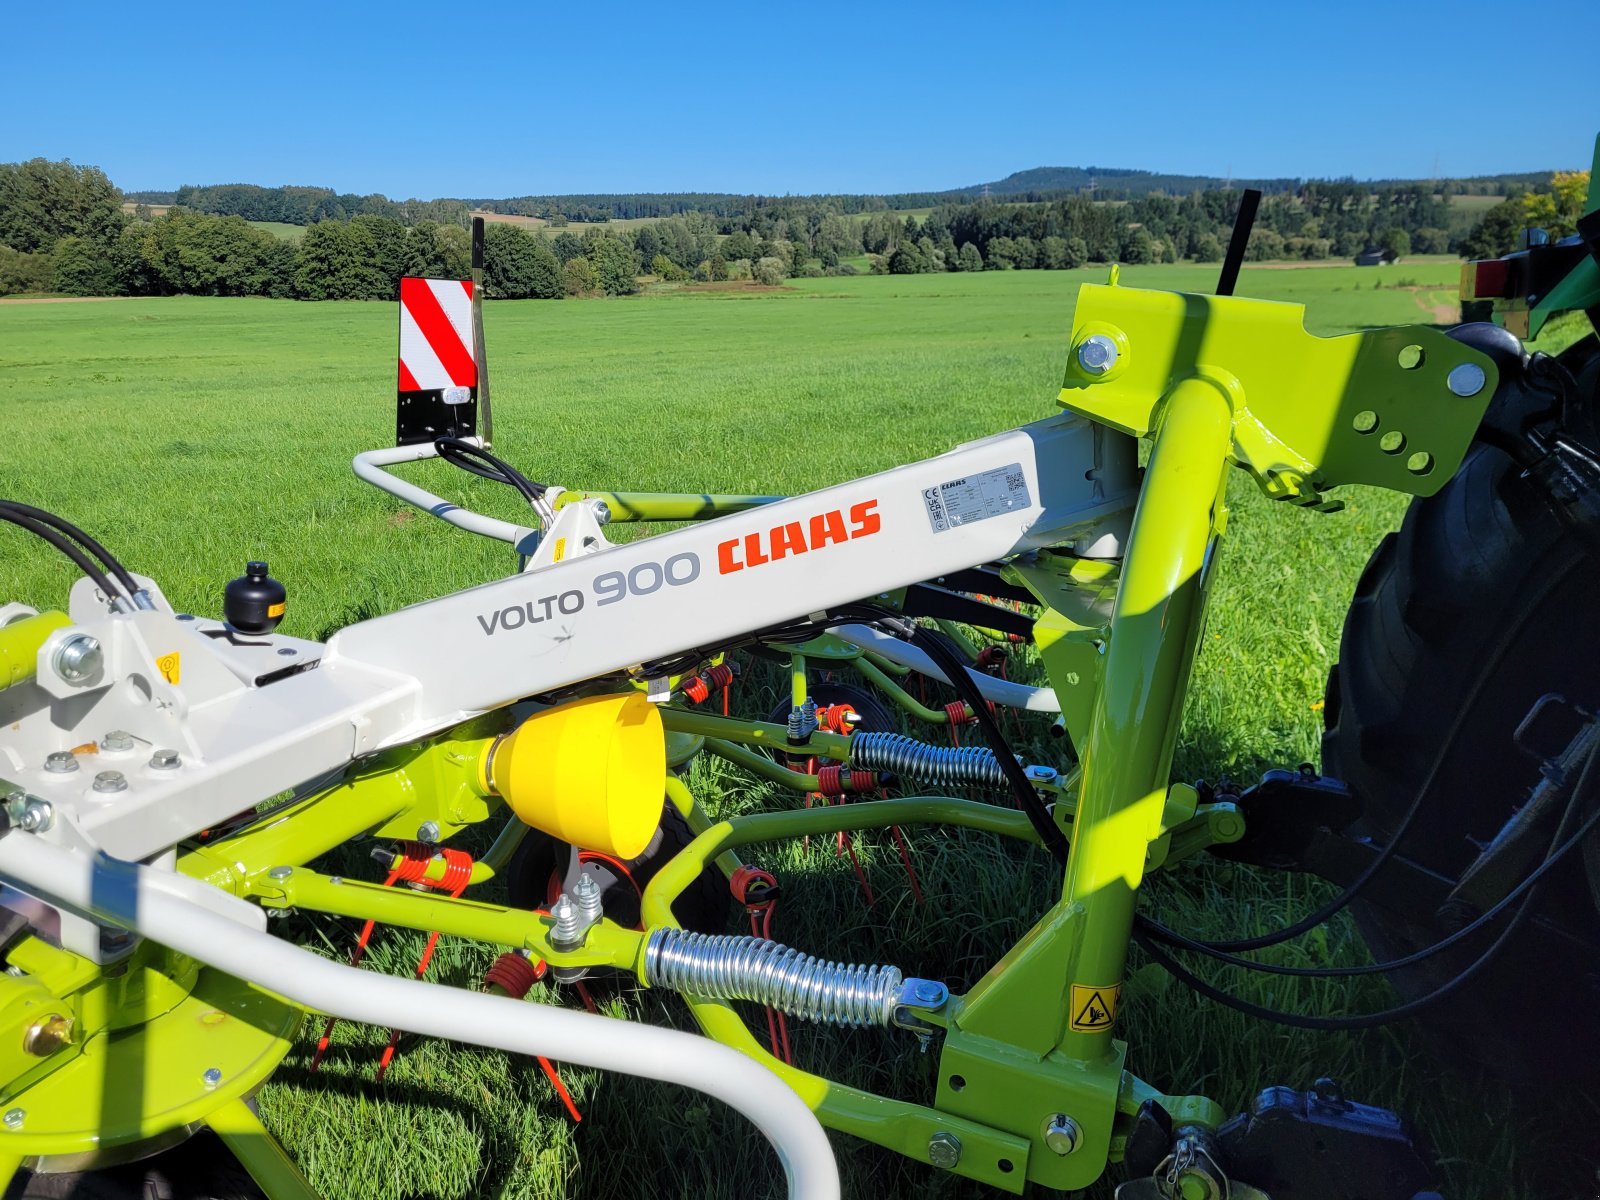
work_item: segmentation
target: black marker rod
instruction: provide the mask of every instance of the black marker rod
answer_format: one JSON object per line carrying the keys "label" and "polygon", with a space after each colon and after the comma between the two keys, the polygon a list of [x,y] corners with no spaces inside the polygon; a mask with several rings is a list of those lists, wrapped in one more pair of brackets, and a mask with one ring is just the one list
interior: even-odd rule
{"label": "black marker rod", "polygon": [[473,339],[473,352],[477,375],[477,408],[482,441],[485,446],[492,446],[492,415],[482,309],[484,281],[485,220],[475,215],[472,219],[471,256]]}
{"label": "black marker rod", "polygon": [[1239,209],[1222,266],[1216,293],[1219,297],[1233,295],[1245,254],[1249,237],[1257,212],[1262,193],[1256,189],[1245,189],[1242,193]]}

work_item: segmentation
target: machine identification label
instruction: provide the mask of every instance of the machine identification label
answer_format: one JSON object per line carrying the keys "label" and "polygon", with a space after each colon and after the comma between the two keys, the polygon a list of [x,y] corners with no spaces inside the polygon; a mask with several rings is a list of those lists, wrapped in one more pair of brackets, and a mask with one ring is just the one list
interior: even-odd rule
{"label": "machine identification label", "polygon": [[1075,1031],[1086,1032],[1097,1032],[1110,1029],[1114,1023],[1121,988],[1121,984],[1096,987],[1072,983],[1070,1002],[1071,1017],[1070,1028]]}
{"label": "machine identification label", "polygon": [[943,532],[956,527],[1029,507],[1030,501],[1025,475],[1019,462],[1010,465],[949,481],[921,491],[934,533]]}

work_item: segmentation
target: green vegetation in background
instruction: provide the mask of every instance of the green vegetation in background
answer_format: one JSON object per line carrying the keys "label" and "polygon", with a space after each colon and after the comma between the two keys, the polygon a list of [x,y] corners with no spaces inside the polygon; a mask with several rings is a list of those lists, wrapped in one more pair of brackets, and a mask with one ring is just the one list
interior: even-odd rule
{"label": "green vegetation in background", "polygon": [[[0,451],[0,492],[59,511],[102,537],[132,568],[154,575],[181,609],[217,613],[223,585],[250,558],[266,558],[291,592],[285,633],[320,638],[347,623],[512,572],[510,551],[427,518],[353,479],[348,460],[393,432],[393,305],[167,298],[0,309],[0,402],[26,419]],[[578,487],[796,492],[880,470],[1054,412],[1076,285],[1105,279],[1103,269],[796,280],[771,293],[679,291],[625,303],[491,305],[486,319],[498,414],[496,450],[535,478]],[[259,1097],[263,1119],[331,1199],[701,1196],[738,1200],[777,1193],[781,1180],[767,1144],[732,1112],[665,1085],[562,1067],[585,1121],[574,1128],[533,1062],[407,1038],[385,1084],[371,1078],[387,1032],[341,1023],[330,1058],[310,1077],[308,1038]],[[1524,1096],[1448,1071],[1426,1052],[1416,1023],[1355,1035],[1292,1033],[1204,1003],[1134,959],[1122,1019],[1139,1075],[1243,1109],[1257,1085],[1338,1076],[1349,1095],[1416,1115],[1438,1144],[1452,1200],[1531,1200],[1587,1194],[1597,1108],[1593,1096]],[[1229,489],[1234,511],[1175,769],[1178,778],[1250,777],[1260,768],[1316,758],[1323,681],[1361,564],[1404,509],[1396,496],[1349,489],[1346,512],[1324,516],[1270,503],[1237,474]],[[1054,893],[1056,872],[1042,857],[961,832],[917,830],[911,845],[928,904],[913,906],[892,843],[868,836],[855,842],[879,901],[868,909],[827,838],[761,852],[785,888],[774,929],[780,940],[841,960],[888,962],[965,987]],[[1200,861],[1150,881],[1144,903],[1195,936],[1227,937],[1277,928],[1327,895],[1306,880]],[[1429,317],[1394,275],[1447,290],[1451,262],[1379,271],[1245,268],[1240,293],[1310,303],[1309,327],[1322,334]],[[905,1037],[794,1026],[800,1064],[889,1094],[928,1095],[935,1061]],[[969,1185],[843,1137],[836,1140],[848,1196],[970,1197]],[[1383,982],[1228,977],[1226,984],[1259,1003],[1317,1012],[1367,1011],[1394,1002]],[[0,598],[57,606],[73,579],[58,557],[13,532],[0,551]],[[719,815],[794,801],[716,761],[697,762],[689,783]],[[461,504],[516,519],[511,491],[434,462],[406,473]],[[1341,921],[1269,955],[1285,965],[1350,965],[1367,960],[1354,926]],[[494,951],[444,937],[428,977],[475,988]],[[1126,267],[1126,284],[1210,291],[1212,266]],[[337,921],[296,916],[275,928],[340,958],[355,932]],[[409,974],[423,938],[383,930],[366,956],[368,969]],[[600,992],[603,1011],[684,1024],[675,998]],[[750,673],[736,702],[765,712],[785,682]],[[1041,728],[1026,726],[1018,750],[1043,762],[1056,756]],[[326,867],[360,879],[374,870],[360,846]],[[541,983],[534,1000],[572,1002]]]}
{"label": "green vegetation in background", "polygon": [[[770,286],[787,278],[853,274],[864,251],[867,271],[897,274],[1074,268],[1089,263],[1218,262],[1240,202],[1237,190],[1197,189],[1178,196],[1155,190],[1110,203],[1100,193],[1063,195],[1041,203],[966,202],[860,215],[840,198],[745,198],[741,206],[573,225],[566,211],[549,211],[537,232],[497,221],[486,264],[489,297],[510,299],[633,293],[643,273],[666,281],[751,279]],[[123,198],[99,170],[37,160],[0,166],[0,294],[53,291],[75,295],[246,295],[306,299],[392,299],[400,273],[463,276],[466,204],[336,196],[325,189],[185,188],[159,217],[144,203],[125,213]],[[1561,224],[1573,176],[1557,175],[1546,190],[1494,206],[1464,237],[1450,185],[1311,181],[1266,197],[1245,252],[1249,261],[1328,259],[1380,246],[1403,258],[1499,244],[1525,223]]]}

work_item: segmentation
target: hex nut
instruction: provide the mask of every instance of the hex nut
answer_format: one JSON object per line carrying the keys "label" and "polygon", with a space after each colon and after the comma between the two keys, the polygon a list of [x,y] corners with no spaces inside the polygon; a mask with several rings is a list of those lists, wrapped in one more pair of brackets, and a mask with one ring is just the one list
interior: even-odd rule
{"label": "hex nut", "polygon": [[931,1165],[946,1170],[954,1169],[959,1163],[962,1152],[961,1142],[956,1135],[946,1132],[939,1132],[930,1137],[928,1145],[928,1154]]}
{"label": "hex nut", "polygon": [[36,797],[28,797],[17,823],[24,832],[37,833],[48,831],[53,823],[53,807],[50,802]]}
{"label": "hex nut", "polygon": [[1076,356],[1079,367],[1084,371],[1093,375],[1103,375],[1110,371],[1115,365],[1120,354],[1116,342],[1111,338],[1103,334],[1095,334],[1083,340],[1077,347]]}

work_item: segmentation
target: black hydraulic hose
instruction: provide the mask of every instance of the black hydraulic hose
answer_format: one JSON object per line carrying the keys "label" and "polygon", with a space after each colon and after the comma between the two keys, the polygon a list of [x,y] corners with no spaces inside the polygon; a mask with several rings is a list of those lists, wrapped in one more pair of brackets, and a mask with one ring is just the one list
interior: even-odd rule
{"label": "black hydraulic hose", "polygon": [[[44,509],[12,500],[0,500],[0,508],[8,509],[41,524],[51,527],[75,541],[96,558],[119,580],[130,597],[140,589],[140,585],[114,555],[96,539],[78,526]],[[108,596],[116,594],[108,591]]]}
{"label": "black hydraulic hose", "polygon": [[14,524],[48,542],[76,564],[86,575],[100,587],[108,599],[121,599],[122,595],[99,565],[94,562],[82,548],[55,530],[41,522],[17,512],[0,504],[0,520]]}
{"label": "black hydraulic hose", "polygon": [[1243,1014],[1291,1027],[1319,1031],[1349,1031],[1371,1028],[1409,1017],[1445,998],[1474,977],[1494,959],[1521,927],[1530,901],[1526,900],[1505,930],[1481,956],[1456,976],[1425,996],[1385,1010],[1356,1016],[1326,1017],[1289,1012],[1258,1005],[1212,985],[1195,975],[1160,948],[1153,938],[1136,928],[1132,938],[1155,962],[1196,993]]}
{"label": "black hydraulic hose", "polygon": [[[1149,956],[1181,982],[1199,994],[1244,1014],[1292,1027],[1324,1031],[1347,1031],[1371,1028],[1409,1017],[1449,996],[1485,969],[1512,939],[1530,914],[1541,878],[1572,851],[1600,822],[1600,807],[1596,808],[1569,838],[1551,851],[1542,865],[1484,918],[1502,910],[1515,895],[1527,891],[1507,927],[1482,954],[1455,976],[1421,997],[1379,1012],[1351,1016],[1325,1017],[1288,1012],[1258,1005],[1223,990],[1199,978],[1159,947],[1154,937],[1136,926],[1133,939]],[[1600,754],[1590,757],[1574,789],[1568,812],[1578,812]]]}
{"label": "black hydraulic hose", "polygon": [[1315,978],[1356,976],[1390,972],[1414,965],[1445,951],[1488,926],[1514,902],[1532,888],[1600,822],[1600,809],[1582,824],[1577,832],[1499,901],[1469,924],[1421,950],[1387,962],[1345,967],[1294,967],[1263,963],[1213,950],[1205,943],[1191,939],[1160,923],[1142,916],[1136,917],[1136,924],[1141,931],[1158,941],[1201,954],[1223,963],[1267,974]]}
{"label": "black hydraulic hose", "polygon": [[885,624],[924,651],[940,669],[962,700],[969,706],[992,749],[1020,809],[1026,814],[1045,847],[1062,864],[1066,864],[1071,844],[1041,800],[1010,747],[1009,743],[964,665],[930,630],[890,610],[868,605],[856,606],[830,614],[837,619],[862,617],[871,622]]}
{"label": "black hydraulic hose", "polygon": [[533,482],[508,463],[481,447],[457,438],[439,438],[434,443],[436,451],[442,459],[483,478],[513,487],[531,504],[540,499],[547,490],[547,485]]}
{"label": "black hydraulic hose", "polygon": [[1349,906],[1367,885],[1390,860],[1433,794],[1444,774],[1444,767],[1472,709],[1491,680],[1503,654],[1485,663],[1457,710],[1441,742],[1441,749],[1411,804],[1382,847],[1369,863],[1339,894],[1289,925],[1272,933],[1245,938],[1202,941],[1205,947],[1211,951],[1232,952],[1262,949],[1291,940],[1323,924]]}

